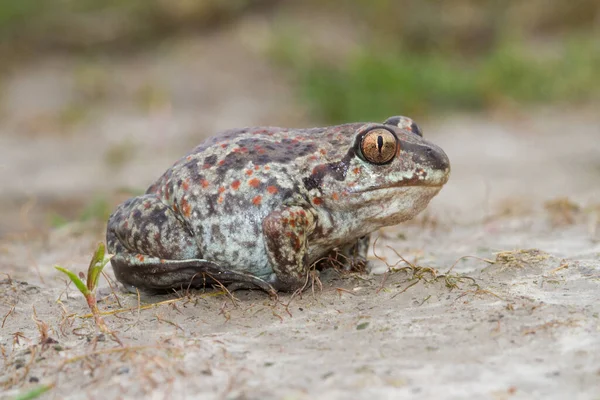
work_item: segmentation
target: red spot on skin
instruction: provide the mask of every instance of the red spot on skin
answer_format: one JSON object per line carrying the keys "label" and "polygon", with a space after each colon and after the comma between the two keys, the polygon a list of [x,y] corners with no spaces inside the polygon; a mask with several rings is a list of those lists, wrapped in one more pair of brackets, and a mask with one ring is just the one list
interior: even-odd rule
{"label": "red spot on skin", "polygon": [[259,165],[255,165],[254,169],[257,170],[259,170],[260,166],[259,168]]}
{"label": "red spot on skin", "polygon": [[259,196],[254,197],[252,201],[254,205],[260,205],[262,200],[262,196],[258,195]]}
{"label": "red spot on skin", "polygon": [[322,200],[320,197],[314,197],[312,201],[314,205],[321,205],[323,201]]}
{"label": "red spot on skin", "polygon": [[224,158],[222,161],[221,159],[218,163],[218,165],[222,166],[225,162]]}
{"label": "red spot on skin", "polygon": [[324,149],[320,149],[320,153],[323,155],[327,154],[327,151]]}
{"label": "red spot on skin", "polygon": [[149,202],[145,202],[144,204],[144,208],[147,209],[149,209],[151,207],[151,203]]}
{"label": "red spot on skin", "polygon": [[246,175],[251,176],[253,173],[253,171],[251,170],[247,170],[245,171]]}
{"label": "red spot on skin", "polygon": [[187,217],[189,217],[191,214],[191,208],[187,200],[183,199],[181,201],[181,207],[183,214]]}
{"label": "red spot on skin", "polygon": [[203,188],[207,188],[209,186],[209,182],[205,179],[202,179],[201,182],[201,184]]}
{"label": "red spot on skin", "polygon": [[245,147],[238,147],[233,150],[233,152],[238,153],[245,153],[249,150]]}
{"label": "red spot on skin", "polygon": [[227,148],[228,147],[228,143],[222,143],[221,146],[223,148]]}
{"label": "red spot on skin", "polygon": [[317,160],[317,156],[313,155],[309,157],[310,160],[315,161]]}
{"label": "red spot on skin", "polygon": [[337,201],[338,199],[339,201],[339,197],[338,193],[334,192],[332,195],[333,200]]}
{"label": "red spot on skin", "polygon": [[237,190],[238,189],[240,185],[240,181],[238,180],[236,180],[232,182],[231,187],[235,190]]}
{"label": "red spot on skin", "polygon": [[361,168],[360,167],[356,167],[353,169],[353,173],[355,174],[359,174],[361,170]]}
{"label": "red spot on skin", "polygon": [[266,165],[264,167],[265,172],[266,171],[270,170],[270,166]]}
{"label": "red spot on skin", "polygon": [[145,259],[146,258],[142,255],[141,254],[137,254],[136,257],[140,262],[143,262]]}
{"label": "red spot on skin", "polygon": [[165,263],[165,260],[164,259],[160,259],[160,263]]}
{"label": "red spot on skin", "polygon": [[218,199],[218,203],[222,203],[223,202],[223,198],[221,195]]}
{"label": "red spot on skin", "polygon": [[177,204],[174,204],[173,206],[173,210],[177,213],[179,210]]}
{"label": "red spot on skin", "polygon": [[192,159],[192,156],[190,155],[186,157],[186,160],[189,161]]}
{"label": "red spot on skin", "polygon": [[254,178],[250,180],[249,179],[248,184],[251,186],[256,188],[260,186],[260,180],[256,178]]}
{"label": "red spot on skin", "polygon": [[226,189],[223,187],[219,187],[218,192],[221,193],[225,192]]}
{"label": "red spot on skin", "polygon": [[269,186],[268,185],[267,190],[270,194],[274,194],[273,195],[277,193],[278,191],[277,187],[273,186]]}
{"label": "red spot on skin", "polygon": [[189,179],[185,179],[187,180],[183,181],[182,186],[183,190],[186,191],[189,189]]}

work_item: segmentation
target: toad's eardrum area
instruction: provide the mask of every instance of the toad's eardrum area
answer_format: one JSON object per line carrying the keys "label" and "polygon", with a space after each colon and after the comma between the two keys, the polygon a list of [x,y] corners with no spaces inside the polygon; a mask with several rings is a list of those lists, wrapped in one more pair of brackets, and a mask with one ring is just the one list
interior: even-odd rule
{"label": "toad's eardrum area", "polygon": [[201,144],[167,170],[143,195],[128,200],[119,206],[108,221],[107,240],[116,277],[127,286],[145,289],[168,289],[219,282],[232,285],[234,289],[256,287],[272,293],[278,290],[290,291],[304,286],[310,264],[336,250],[349,260],[366,258],[370,233],[382,227],[394,225],[412,218],[422,211],[448,180],[450,172],[449,158],[439,147],[423,139],[421,130],[411,119],[399,116],[390,118],[383,123],[354,123],[313,129],[290,129],[274,127],[254,127],[225,131]]}

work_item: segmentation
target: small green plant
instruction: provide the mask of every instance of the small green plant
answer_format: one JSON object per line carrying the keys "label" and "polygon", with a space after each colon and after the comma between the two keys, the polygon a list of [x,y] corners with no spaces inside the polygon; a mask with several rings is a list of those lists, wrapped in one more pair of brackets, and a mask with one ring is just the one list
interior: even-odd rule
{"label": "small green plant", "polygon": [[[101,316],[97,305],[96,294],[96,290],[101,272],[113,255],[107,255],[104,243],[99,243],[97,248],[90,262],[88,269],[87,277],[81,272],[79,276],[65,268],[59,266],[55,266],[56,269],[66,274],[84,296],[95,320],[97,327],[104,333],[109,334],[120,344],[122,344],[116,335],[108,327]],[[81,280],[86,278],[86,284]]]}

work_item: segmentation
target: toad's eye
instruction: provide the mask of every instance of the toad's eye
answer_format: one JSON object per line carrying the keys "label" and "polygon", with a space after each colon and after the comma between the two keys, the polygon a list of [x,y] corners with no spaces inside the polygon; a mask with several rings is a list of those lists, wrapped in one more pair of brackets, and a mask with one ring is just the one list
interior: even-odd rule
{"label": "toad's eye", "polygon": [[394,157],[397,150],[397,140],[394,134],[386,129],[380,128],[375,128],[365,133],[360,142],[360,152],[365,160],[371,163],[379,165],[389,163]]}

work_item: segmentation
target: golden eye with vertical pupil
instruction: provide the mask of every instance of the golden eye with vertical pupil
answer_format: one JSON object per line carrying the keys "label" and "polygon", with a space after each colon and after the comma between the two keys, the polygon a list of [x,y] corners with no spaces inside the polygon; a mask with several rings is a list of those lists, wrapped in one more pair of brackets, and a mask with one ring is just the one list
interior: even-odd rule
{"label": "golden eye with vertical pupil", "polygon": [[380,128],[376,128],[366,133],[363,137],[360,143],[360,150],[365,160],[374,164],[384,164],[390,162],[395,156],[397,149],[397,140],[394,134],[386,129]]}

